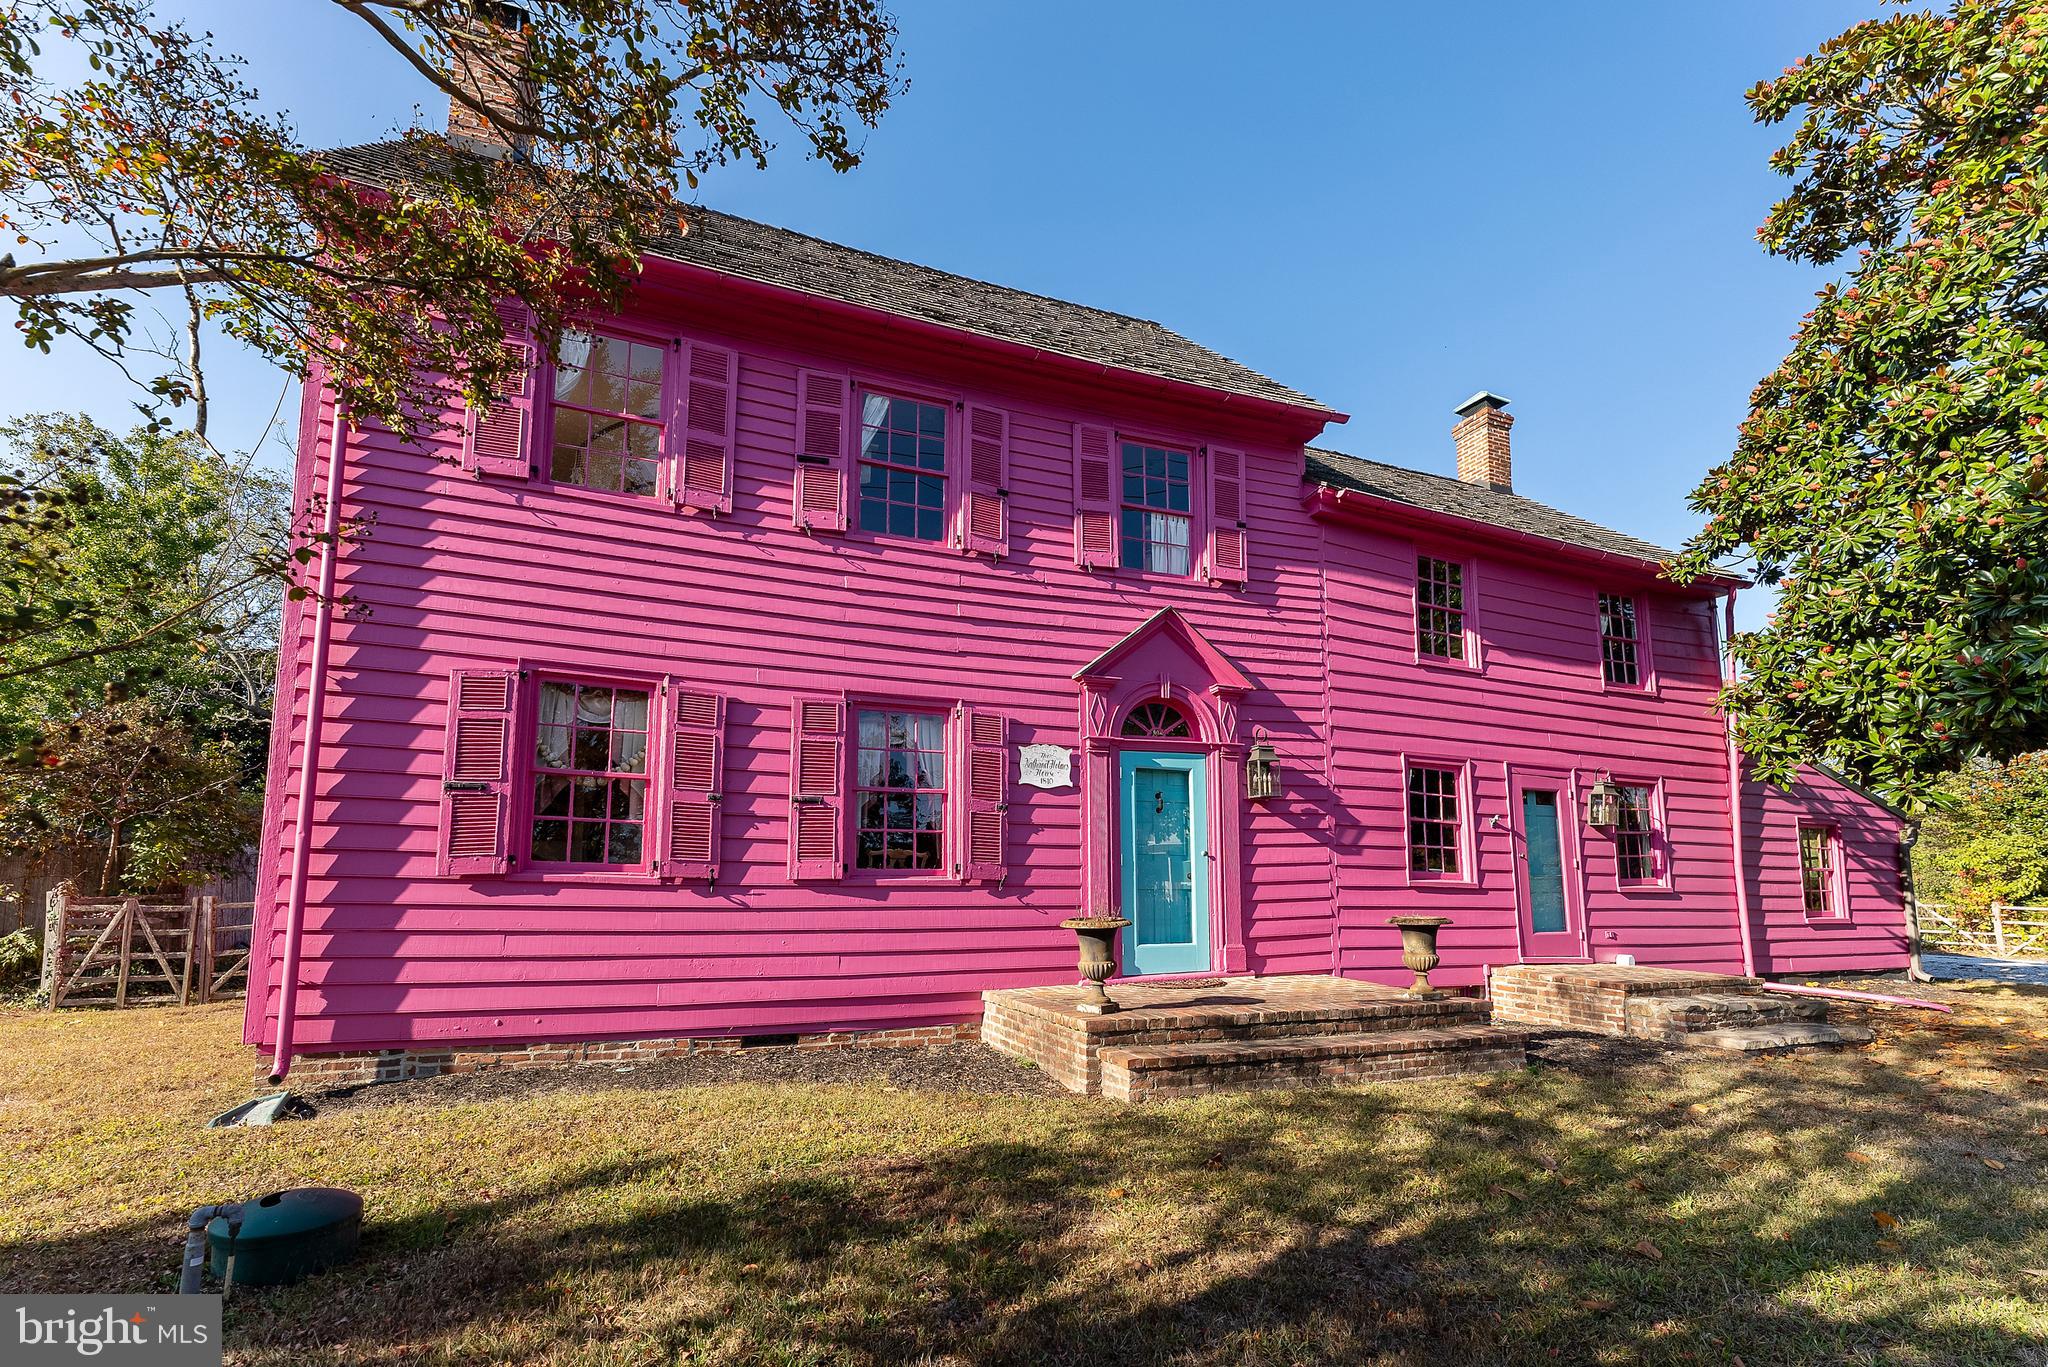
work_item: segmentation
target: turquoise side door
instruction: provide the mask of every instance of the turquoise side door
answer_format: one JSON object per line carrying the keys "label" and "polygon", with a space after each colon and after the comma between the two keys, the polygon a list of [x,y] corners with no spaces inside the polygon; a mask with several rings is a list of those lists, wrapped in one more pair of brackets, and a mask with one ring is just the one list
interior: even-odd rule
{"label": "turquoise side door", "polygon": [[1165,752],[1125,752],[1119,757],[1122,913],[1134,923],[1122,932],[1122,972],[1127,975],[1203,972],[1211,970],[1206,763],[1204,756]]}

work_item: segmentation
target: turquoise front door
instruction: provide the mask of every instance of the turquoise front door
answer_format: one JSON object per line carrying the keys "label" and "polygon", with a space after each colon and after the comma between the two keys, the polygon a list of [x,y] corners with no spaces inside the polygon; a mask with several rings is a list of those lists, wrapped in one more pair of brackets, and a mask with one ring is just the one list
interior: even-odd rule
{"label": "turquoise front door", "polygon": [[1167,752],[1125,752],[1119,757],[1122,913],[1133,923],[1123,931],[1122,972],[1127,975],[1203,972],[1211,970],[1206,765],[1204,756]]}

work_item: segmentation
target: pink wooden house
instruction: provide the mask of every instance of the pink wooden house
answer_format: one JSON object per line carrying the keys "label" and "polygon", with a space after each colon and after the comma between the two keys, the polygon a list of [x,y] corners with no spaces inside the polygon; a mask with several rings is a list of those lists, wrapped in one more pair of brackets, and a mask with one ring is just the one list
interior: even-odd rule
{"label": "pink wooden house", "polygon": [[[1678,586],[1659,577],[1662,550],[1514,494],[1506,401],[1481,393],[1457,411],[1455,480],[1313,446],[1344,415],[1152,323],[957,277],[706,211],[685,237],[650,244],[643,282],[625,316],[587,319],[518,389],[424,447],[339,422],[318,375],[305,388],[297,494],[375,524],[331,566],[355,613],[288,607],[246,1037],[285,1064],[298,1055],[956,1027],[979,1018],[983,990],[1074,981],[1075,939],[1057,923],[1084,911],[1121,911],[1123,975],[1311,973],[1404,982],[1393,912],[1444,914],[1442,985],[1479,989],[1491,965],[1617,959],[1740,974],[1896,968],[1905,958],[1897,814],[1820,772],[1787,794],[1741,782],[1714,702],[1733,581]],[[334,163],[370,185],[404,176],[411,150],[394,142],[336,153]],[[1613,800],[1615,820],[1590,823],[1594,790]]]}

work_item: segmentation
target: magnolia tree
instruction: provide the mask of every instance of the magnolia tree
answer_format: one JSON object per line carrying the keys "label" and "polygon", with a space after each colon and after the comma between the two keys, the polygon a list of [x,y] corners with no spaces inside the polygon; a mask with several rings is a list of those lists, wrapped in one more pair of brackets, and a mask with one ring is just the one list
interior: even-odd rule
{"label": "magnolia tree", "polygon": [[1975,755],[2004,759],[2048,744],[2048,299],[2048,7],[2035,0],[1959,0],[1944,12],[1906,12],[1860,24],[1747,94],[1758,120],[1794,126],[1771,164],[1795,182],[1758,232],[1767,251],[1799,261],[1846,266],[1802,320],[1788,357],[1757,386],[1733,456],[1700,484],[1691,501],[1707,522],[1672,568],[1683,577],[1732,559],[1778,590],[1777,608],[1764,630],[1739,634],[1732,645],[1744,672],[1725,695],[1744,749],[1764,776],[1785,781],[1801,761],[1818,757],[1891,794],[1913,797]]}
{"label": "magnolia tree", "polygon": [[[286,119],[264,109],[250,73],[213,38],[158,15],[151,0],[0,0],[0,243],[0,295],[16,300],[23,339],[37,349],[70,337],[134,371],[140,348],[134,298],[158,293],[182,321],[182,350],[163,373],[134,375],[163,402],[186,405],[203,432],[207,399],[200,345],[211,324],[298,374],[317,363],[352,410],[410,434],[420,420],[423,376],[456,375],[473,396],[486,394],[505,364],[497,301],[519,299],[551,335],[569,301],[601,308],[616,302],[634,278],[640,241],[684,226],[679,195],[707,169],[737,159],[764,165],[773,146],[768,117],[793,125],[813,154],[844,171],[860,161],[859,131],[874,126],[901,88],[893,20],[879,0],[527,0],[516,8],[490,0],[329,0],[372,32],[396,62],[438,87],[522,155],[511,158],[420,156],[407,182],[371,195],[338,178]],[[518,89],[516,102],[484,100],[480,89]],[[278,22],[260,5],[250,23]]]}

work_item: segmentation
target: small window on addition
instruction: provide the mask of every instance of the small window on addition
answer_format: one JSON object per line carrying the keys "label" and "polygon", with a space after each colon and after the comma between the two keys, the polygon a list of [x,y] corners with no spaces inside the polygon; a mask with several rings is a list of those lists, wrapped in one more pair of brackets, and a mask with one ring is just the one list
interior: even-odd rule
{"label": "small window on addition", "polygon": [[858,742],[856,766],[856,868],[873,870],[936,872],[945,869],[946,772],[945,715],[891,710],[861,710],[858,715]]}
{"label": "small window on addition", "polygon": [[937,542],[945,540],[947,410],[941,405],[866,391],[861,396],[859,495],[859,524],[862,530]]}
{"label": "small window on addition", "polygon": [[655,495],[663,440],[662,399],[665,352],[653,344],[589,332],[564,332],[554,378],[550,474],[554,482],[635,495]]}
{"label": "small window on addition", "polygon": [[1821,827],[1800,827],[1798,833],[1801,879],[1805,915],[1811,919],[1827,919],[1839,917],[1842,913],[1838,883],[1840,865],[1838,837],[1832,829]]}
{"label": "small window on addition", "polygon": [[1466,598],[1462,563],[1420,555],[1417,564],[1416,617],[1417,649],[1421,657],[1463,662],[1466,658]]}
{"label": "small window on addition", "polygon": [[1122,490],[1120,515],[1121,567],[1184,577],[1190,574],[1189,540],[1191,513],[1190,454],[1186,451],[1125,441],[1121,447]]}
{"label": "small window on addition", "polygon": [[535,769],[531,854],[536,864],[639,868],[646,864],[644,835],[650,690],[549,681],[541,685],[535,740]]}
{"label": "small window on addition", "polygon": [[1602,663],[1605,683],[1619,687],[1639,687],[1642,681],[1640,665],[1636,601],[1630,596],[1602,594],[1599,600]]}

